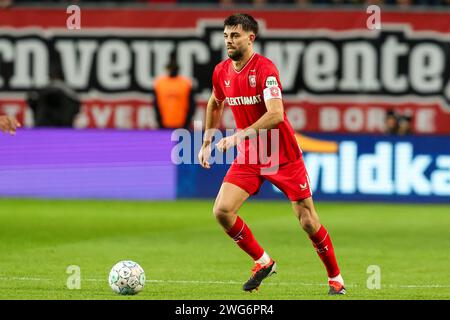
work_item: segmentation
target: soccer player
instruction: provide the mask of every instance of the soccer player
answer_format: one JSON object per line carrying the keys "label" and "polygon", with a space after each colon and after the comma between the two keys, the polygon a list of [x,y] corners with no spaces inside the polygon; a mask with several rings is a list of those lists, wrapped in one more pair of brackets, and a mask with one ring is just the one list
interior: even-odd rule
{"label": "soccer player", "polygon": [[[346,294],[344,282],[339,269],[329,233],[320,222],[313,203],[310,186],[301,151],[294,136],[294,131],[285,114],[282,99],[282,89],[277,68],[269,59],[254,52],[253,44],[258,33],[258,25],[255,19],[247,14],[233,14],[224,20],[224,39],[229,59],[218,64],[213,73],[213,91],[207,105],[204,141],[198,156],[200,164],[206,169],[210,168],[211,144],[214,131],[218,127],[225,101],[230,105],[238,129],[236,133],[220,140],[216,145],[218,149],[223,152],[236,146],[241,150],[227,172],[215,201],[213,211],[216,218],[225,231],[255,262],[251,277],[243,286],[244,291],[252,291],[258,288],[263,280],[276,271],[276,263],[257,241],[247,225],[238,214],[238,210],[247,199],[258,192],[264,180],[268,180],[280,189],[289,199],[302,228],[308,235],[327,271],[329,288],[329,294]],[[277,143],[278,160],[268,164],[260,160],[252,162],[249,155],[252,150],[252,141],[259,139],[264,129],[271,131],[267,135],[269,144]],[[277,130],[279,140],[270,138],[275,136],[273,129]],[[277,169],[264,171],[268,166]]]}
{"label": "soccer player", "polygon": [[10,133],[8,134],[14,135],[16,132],[16,130],[19,126],[20,128],[20,123],[15,119],[11,117],[5,116],[0,116],[0,130],[5,133]]}

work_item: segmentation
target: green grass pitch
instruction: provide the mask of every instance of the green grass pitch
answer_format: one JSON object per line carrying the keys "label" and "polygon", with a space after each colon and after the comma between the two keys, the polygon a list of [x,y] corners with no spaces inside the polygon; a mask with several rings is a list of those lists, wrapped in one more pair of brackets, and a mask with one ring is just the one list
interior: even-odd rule
{"label": "green grass pitch", "polygon": [[[195,299],[227,300],[232,299],[283,299],[287,300],[308,299],[450,299],[450,206],[438,205],[420,205],[315,203],[322,221],[330,232],[348,292],[347,296],[333,297],[327,296],[326,273],[307,236],[301,229],[291,210],[289,202],[247,202],[239,212],[264,248],[271,254],[278,264],[278,273],[265,281],[257,293],[246,293],[241,290],[243,282],[248,279],[253,262],[225,234],[213,218],[211,201],[141,202],[109,201],[68,201],[1,199],[0,207],[0,299]],[[145,289],[136,296],[118,296],[109,288],[107,279],[110,269],[118,260],[133,259],[144,268],[147,278]],[[67,268],[71,265],[78,265],[81,271],[81,289],[67,289]],[[371,265],[379,266],[381,273],[381,289],[367,289],[367,280],[373,274],[366,272]]]}

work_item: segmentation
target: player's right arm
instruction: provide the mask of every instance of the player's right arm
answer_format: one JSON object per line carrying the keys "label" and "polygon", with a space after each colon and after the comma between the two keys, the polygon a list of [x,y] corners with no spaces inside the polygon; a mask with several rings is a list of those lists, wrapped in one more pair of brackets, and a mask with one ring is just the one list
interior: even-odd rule
{"label": "player's right arm", "polygon": [[16,129],[21,126],[20,125],[20,124],[15,118],[6,116],[0,116],[0,130],[5,133],[9,133],[9,134],[13,135],[16,133]]}
{"label": "player's right arm", "polygon": [[211,153],[211,146],[212,138],[215,132],[219,126],[221,117],[223,112],[224,105],[224,101],[218,101],[213,92],[207,104],[206,112],[205,129],[204,137],[202,146],[198,155],[199,162],[202,167],[208,169],[210,168],[209,160]]}

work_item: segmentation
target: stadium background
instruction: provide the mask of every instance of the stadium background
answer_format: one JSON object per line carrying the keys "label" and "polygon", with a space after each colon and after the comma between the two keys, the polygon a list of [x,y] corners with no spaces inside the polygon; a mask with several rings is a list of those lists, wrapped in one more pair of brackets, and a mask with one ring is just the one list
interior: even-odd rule
{"label": "stadium background", "polygon": [[[54,292],[45,284],[31,285],[25,279],[38,278],[29,267],[20,271],[9,262],[24,263],[11,248],[21,248],[19,233],[30,232],[28,240],[47,238],[55,224],[76,234],[84,225],[72,224],[79,218],[100,225],[94,232],[118,231],[133,238],[136,225],[102,225],[102,218],[137,218],[140,238],[146,244],[152,237],[145,230],[167,235],[173,222],[181,237],[189,227],[184,211],[224,238],[214,227],[210,206],[228,166],[216,164],[207,172],[194,163],[201,141],[201,132],[192,131],[192,154],[184,157],[186,163],[174,164],[173,147],[182,140],[170,130],[158,130],[153,105],[155,77],[163,73],[171,51],[176,49],[181,74],[193,78],[197,105],[195,120],[204,120],[204,108],[211,91],[211,76],[214,66],[224,57],[222,23],[224,17],[236,11],[244,11],[254,15],[262,26],[255,50],[272,59],[278,67],[283,85],[286,111],[301,144],[305,140],[305,159],[321,214],[334,230],[344,256],[351,243],[364,236],[344,226],[371,227],[368,240],[392,230],[392,242],[379,243],[376,256],[389,255],[400,237],[435,254],[420,267],[412,267],[423,251],[404,256],[406,267],[419,274],[425,270],[433,273],[432,278],[403,278],[391,273],[391,287],[399,293],[385,295],[365,292],[366,269],[358,269],[359,276],[351,281],[355,291],[362,290],[358,298],[448,298],[450,290],[448,269],[448,228],[450,224],[450,122],[450,12],[444,2],[417,5],[382,5],[380,30],[368,30],[366,3],[277,4],[249,4],[235,8],[231,4],[115,3],[76,2],[81,8],[81,30],[67,30],[67,2],[39,4],[18,2],[0,12],[0,113],[17,117],[24,125],[14,137],[2,136],[0,152],[0,191],[3,221],[9,221],[10,231],[3,229],[4,239],[13,230],[17,231],[6,241],[1,276],[8,278],[7,270],[13,273],[11,287],[18,289],[16,298],[36,298],[40,289],[50,290],[47,298],[70,298],[66,291]],[[48,84],[48,71],[56,60],[61,64],[65,81],[80,94],[83,105],[74,129],[34,129],[32,114],[25,101],[27,91]],[[281,212],[289,210],[280,192],[266,182],[260,193],[244,210],[262,234],[273,226],[255,223],[263,215],[281,232],[296,221],[280,218]],[[409,136],[389,136],[383,133],[386,111],[391,109],[412,114],[414,131]],[[195,285],[199,295],[184,293],[169,295],[161,288],[158,295],[140,295],[146,298],[204,298],[209,296],[200,279]],[[122,251],[151,266],[149,261],[165,255],[160,252],[131,251],[124,243]],[[102,278],[103,271],[126,254],[112,252],[102,257],[104,264],[88,271]],[[105,285],[100,281],[88,283],[84,298],[109,298],[107,292],[97,297],[92,291]],[[320,298],[307,286],[308,295],[266,295],[270,299]],[[167,269],[175,262],[167,262],[166,270],[151,270],[162,279],[176,281],[177,275]],[[402,285],[437,290],[432,293],[410,295],[402,291]],[[235,126],[227,108],[221,125],[223,129]],[[320,265],[311,263],[318,270],[310,274],[314,283],[320,282]],[[62,264],[71,262],[54,253],[47,253]],[[197,253],[209,249],[188,241]],[[212,298],[248,298],[224,293]],[[67,211],[68,222],[58,221],[60,211]],[[55,269],[44,267],[47,278],[54,276]],[[65,285],[65,273],[57,275],[61,288]],[[236,251],[230,260],[247,261]],[[46,248],[66,243],[63,236],[60,243],[45,244]],[[184,220],[183,228],[172,220],[167,217]],[[225,251],[232,251],[231,245],[223,238]],[[107,250],[114,250],[113,243],[105,244]],[[411,203],[403,206],[392,205],[393,202]],[[362,259],[361,266],[375,263]],[[121,208],[130,214],[124,217],[120,215]],[[332,146],[323,153],[323,145]],[[436,230],[443,230],[433,240]],[[435,244],[447,249],[436,250]],[[10,220],[11,213],[19,218]]]}

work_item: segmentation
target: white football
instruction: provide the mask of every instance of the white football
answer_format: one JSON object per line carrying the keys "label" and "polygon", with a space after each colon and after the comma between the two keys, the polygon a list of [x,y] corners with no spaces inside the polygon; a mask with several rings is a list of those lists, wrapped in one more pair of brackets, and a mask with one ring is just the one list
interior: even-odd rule
{"label": "white football", "polygon": [[109,284],[112,290],[117,293],[123,295],[133,295],[139,293],[143,288],[145,284],[145,273],[141,266],[137,263],[133,261],[129,260],[125,260],[117,263],[113,266],[110,272],[109,277]]}

